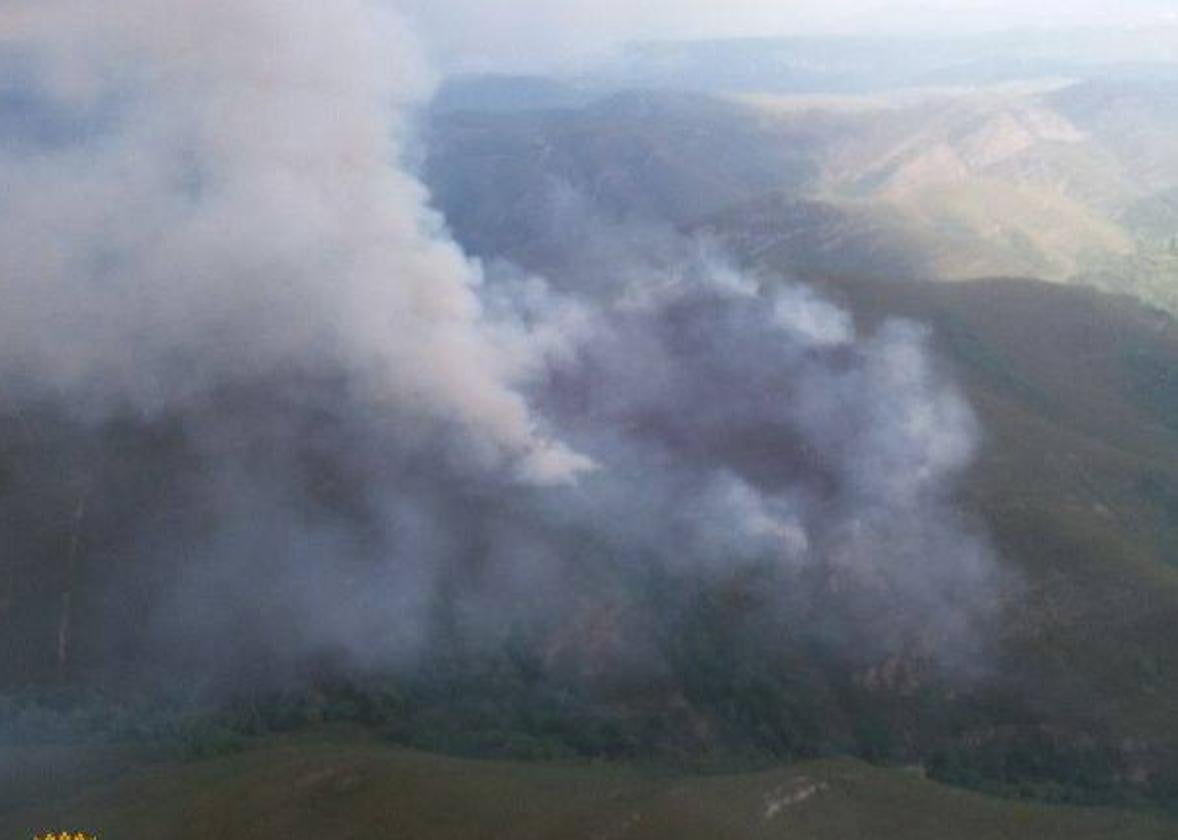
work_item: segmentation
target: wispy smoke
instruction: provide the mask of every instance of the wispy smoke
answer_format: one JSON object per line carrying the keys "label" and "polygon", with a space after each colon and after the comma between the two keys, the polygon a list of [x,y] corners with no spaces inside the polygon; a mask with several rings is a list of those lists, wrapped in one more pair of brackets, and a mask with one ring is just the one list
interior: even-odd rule
{"label": "wispy smoke", "polygon": [[[8,64],[44,110],[66,126],[49,142],[7,141],[0,168],[0,386],[13,435],[3,505],[10,563],[52,561],[45,510],[89,499],[79,529],[89,565],[91,653],[127,663],[197,661],[208,669],[296,668],[318,654],[378,665],[415,659],[442,636],[484,646],[524,636],[553,659],[654,662],[677,608],[660,597],[660,583],[751,588],[782,633],[811,634],[856,657],[906,652],[950,661],[974,649],[997,584],[993,557],[949,504],[955,479],[971,460],[976,434],[970,411],[933,365],[923,331],[903,322],[860,336],[848,316],[804,288],[755,282],[700,245],[665,233],[653,252],[586,222],[586,243],[614,239],[593,280],[577,272],[548,282],[502,265],[483,272],[450,241],[422,186],[400,165],[410,112],[429,87],[399,20],[364,0],[309,4],[272,0],[61,2],[30,9],[0,4]],[[607,614],[609,649],[576,617]]]}

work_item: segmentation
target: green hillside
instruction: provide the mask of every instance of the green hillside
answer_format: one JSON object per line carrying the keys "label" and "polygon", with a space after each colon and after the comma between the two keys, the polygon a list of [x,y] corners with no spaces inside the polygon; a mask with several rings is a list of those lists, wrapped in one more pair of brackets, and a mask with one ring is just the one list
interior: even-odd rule
{"label": "green hillside", "polygon": [[1147,840],[1174,836],[1173,823],[1107,810],[1086,810],[1005,802],[937,785],[908,770],[880,770],[852,760],[831,760],[742,775],[701,776],[610,765],[512,764],[451,759],[394,749],[369,740],[337,736],[272,742],[232,757],[184,763],[125,752],[103,756],[21,751],[14,754],[0,786],[0,837],[24,837],[54,827],[85,829],[105,838],[167,837],[176,840],[297,840],[301,838],[513,838],[793,838],[861,840],[986,840],[1040,838]]}

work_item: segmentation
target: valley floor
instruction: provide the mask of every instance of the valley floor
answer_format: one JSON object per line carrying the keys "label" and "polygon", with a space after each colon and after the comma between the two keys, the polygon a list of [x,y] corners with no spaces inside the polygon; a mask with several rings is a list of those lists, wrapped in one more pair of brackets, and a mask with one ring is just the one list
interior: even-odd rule
{"label": "valley floor", "polygon": [[20,748],[0,755],[0,837],[24,838],[51,830],[88,831],[108,840],[157,837],[173,840],[290,840],[334,838],[513,838],[750,838],[987,840],[1000,838],[1157,840],[1178,836],[1178,825],[1157,818],[1108,810],[1089,810],[996,800],[926,781],[917,772],[881,769],[844,759],[813,762],[761,773],[734,775],[685,775],[606,764],[580,766],[472,761],[404,751],[361,736],[334,734],[270,740],[230,757],[183,762],[145,752],[99,749],[73,751]]}

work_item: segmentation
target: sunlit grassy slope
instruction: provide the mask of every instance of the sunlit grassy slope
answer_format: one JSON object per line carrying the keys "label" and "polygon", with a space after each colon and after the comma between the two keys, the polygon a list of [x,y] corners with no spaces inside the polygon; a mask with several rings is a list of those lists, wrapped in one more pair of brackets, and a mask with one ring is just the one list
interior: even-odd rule
{"label": "sunlit grassy slope", "polygon": [[[1007,802],[945,787],[903,770],[882,770],[849,760],[832,760],[744,775],[691,776],[607,765],[567,766],[478,762],[401,751],[364,738],[337,735],[272,742],[230,757],[185,764],[128,753],[112,754],[107,761],[32,752],[18,753],[0,794],[0,837],[23,838],[54,826],[97,832],[102,838],[167,838],[171,840],[275,840],[376,838],[749,838],[988,840],[1002,838],[1122,838],[1126,840],[1174,837],[1176,825],[1145,816]],[[64,768],[73,761],[84,765],[71,773]]]}

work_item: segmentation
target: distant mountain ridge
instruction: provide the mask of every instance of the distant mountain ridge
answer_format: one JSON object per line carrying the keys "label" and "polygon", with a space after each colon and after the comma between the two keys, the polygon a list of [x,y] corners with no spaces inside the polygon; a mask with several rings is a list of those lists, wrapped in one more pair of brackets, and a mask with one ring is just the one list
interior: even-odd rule
{"label": "distant mountain ridge", "polygon": [[634,44],[598,74],[615,85],[723,92],[765,91],[779,93],[865,93],[916,87],[986,85],[1032,78],[1083,78],[1096,75],[1130,78],[1178,78],[1178,26],[1161,26],[1148,29],[1035,31],[1029,30],[954,36],[826,36],[657,42]]}
{"label": "distant mountain ridge", "polygon": [[[477,253],[499,253],[505,244],[515,259],[529,261],[514,245],[541,242],[559,196],[579,196],[602,211],[736,237],[747,252],[786,248],[801,274],[845,273],[854,254],[891,256],[859,260],[863,270],[952,280],[995,275],[1031,276],[1132,294],[1150,304],[1178,313],[1178,145],[1178,81],[1097,79],[1083,82],[859,97],[783,96],[762,91],[736,97],[650,91],[609,95],[578,107],[488,112],[444,110],[432,119],[426,176],[457,234]],[[493,158],[498,174],[489,180],[482,167]]]}

